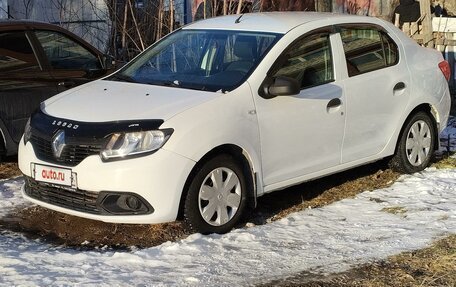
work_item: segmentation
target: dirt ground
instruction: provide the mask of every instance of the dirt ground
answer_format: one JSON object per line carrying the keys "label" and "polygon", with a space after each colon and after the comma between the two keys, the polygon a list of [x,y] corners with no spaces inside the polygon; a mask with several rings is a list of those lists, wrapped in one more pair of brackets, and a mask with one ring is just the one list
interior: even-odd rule
{"label": "dirt ground", "polygon": [[[17,210],[6,218],[0,221],[0,228],[7,228],[11,230],[22,232],[28,236],[45,238],[52,242],[69,246],[80,246],[83,242],[86,247],[118,247],[126,248],[131,246],[144,247],[155,246],[167,241],[173,241],[188,236],[190,233],[181,222],[175,222],[163,224],[145,225],[112,224],[71,216],[53,211],[37,206]],[[269,194],[258,199],[258,208],[248,213],[237,228],[243,228],[248,224],[259,225],[282,218],[290,213],[311,207],[316,208],[354,195],[365,190],[372,190],[390,185],[400,175],[386,168],[384,161],[373,164],[292,187],[285,190]],[[13,176],[20,175],[13,158],[12,162],[0,164],[0,178],[8,178]]]}
{"label": "dirt ground", "polygon": [[[51,243],[87,249],[104,247],[115,248],[128,248],[135,246],[142,248],[158,245],[167,241],[173,241],[184,238],[190,234],[181,222],[150,225],[111,224],[70,216],[36,206],[15,211],[0,222],[0,229],[8,229],[22,233],[26,236],[33,238],[39,237]],[[402,254],[383,261],[357,267],[343,273],[324,276],[306,273],[298,274],[294,277],[272,282],[263,286],[305,286],[310,287],[325,286],[330,287],[363,286],[381,287],[392,286],[456,286],[456,236],[451,236],[436,243],[430,248]],[[352,197],[363,191],[387,187],[401,175],[387,168],[386,160],[372,164],[289,188],[285,190],[269,194],[259,198],[258,207],[247,215],[237,228],[247,228],[246,226],[259,225],[282,218],[290,213],[311,207],[316,208],[345,198]],[[13,158],[0,164],[0,179],[21,175]],[[456,167],[456,159],[438,157],[433,165],[437,167]]]}

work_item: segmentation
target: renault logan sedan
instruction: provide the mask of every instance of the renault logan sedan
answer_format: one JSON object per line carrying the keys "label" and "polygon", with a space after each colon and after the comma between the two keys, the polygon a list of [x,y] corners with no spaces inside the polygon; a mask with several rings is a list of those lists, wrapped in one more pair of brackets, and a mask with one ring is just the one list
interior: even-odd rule
{"label": "renault logan sedan", "polygon": [[439,52],[421,47],[392,25],[375,18],[355,16],[301,12],[293,13],[275,13],[234,15],[200,21],[180,29],[156,43],[116,73],[106,78],[64,92],[44,102],[32,116],[19,148],[19,166],[25,177],[24,196],[33,202],[56,211],[107,222],[128,223],[157,223],[183,219],[196,231],[203,233],[221,233],[229,231],[241,217],[247,208],[255,206],[257,197],[309,180],[389,157],[393,168],[411,174],[425,168],[439,145],[438,134],[446,126],[450,105],[450,96],[448,88],[449,67]]}
{"label": "renault logan sedan", "polygon": [[104,76],[111,72],[112,59],[105,56],[98,50],[76,35],[58,26],[42,22],[19,20],[0,20],[0,160],[3,155],[12,155],[17,153],[18,145],[28,119],[33,111],[38,108],[42,101],[70,88]]}

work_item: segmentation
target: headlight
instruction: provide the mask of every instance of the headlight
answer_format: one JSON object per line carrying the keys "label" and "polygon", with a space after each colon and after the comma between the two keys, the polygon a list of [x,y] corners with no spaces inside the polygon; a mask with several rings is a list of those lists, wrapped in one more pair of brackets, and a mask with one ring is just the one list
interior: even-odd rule
{"label": "headlight", "polygon": [[116,133],[111,135],[109,140],[105,147],[101,152],[101,156],[104,161],[115,160],[133,156],[137,156],[153,152],[162,147],[171,135],[173,131],[172,129],[166,129],[162,130],[143,131],[123,133]]}
{"label": "headlight", "polygon": [[31,129],[30,120],[31,122],[30,118],[29,118],[26,124],[24,132],[24,144],[25,144],[30,140],[31,136]]}

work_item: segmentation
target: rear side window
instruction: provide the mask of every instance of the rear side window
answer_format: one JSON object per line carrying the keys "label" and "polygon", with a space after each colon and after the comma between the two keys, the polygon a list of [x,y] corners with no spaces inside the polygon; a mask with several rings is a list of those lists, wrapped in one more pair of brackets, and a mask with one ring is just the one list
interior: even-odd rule
{"label": "rear side window", "polygon": [[60,33],[52,31],[37,31],[36,35],[44,50],[50,64],[53,69],[83,70],[92,70],[101,69],[101,65],[96,55],[95,55],[75,41]]}
{"label": "rear side window", "polygon": [[31,46],[26,36],[25,32],[8,32],[4,33],[0,33],[0,71],[8,71],[34,68],[38,69],[39,67],[37,60],[34,54]]}
{"label": "rear side window", "polygon": [[398,61],[398,47],[394,41],[386,34],[382,33],[382,38],[385,55],[386,61],[387,66],[395,65]]}
{"label": "rear side window", "polygon": [[354,28],[341,28],[340,32],[343,43],[349,77],[395,65],[398,61],[398,48],[394,41],[385,33],[374,28],[364,28],[360,29]]}
{"label": "rear side window", "polygon": [[327,83],[334,80],[333,67],[329,35],[326,32],[317,34],[306,36],[291,45],[287,50],[283,64],[273,74],[274,77],[280,76],[284,76],[296,79],[300,84],[302,89]]}

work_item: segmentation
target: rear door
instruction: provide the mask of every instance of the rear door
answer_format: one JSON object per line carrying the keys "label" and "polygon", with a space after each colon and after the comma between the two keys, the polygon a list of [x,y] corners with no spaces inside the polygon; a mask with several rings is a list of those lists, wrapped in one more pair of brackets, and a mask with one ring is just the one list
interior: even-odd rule
{"label": "rear door", "polygon": [[374,25],[364,26],[340,26],[340,33],[343,43],[347,67],[348,77],[345,83],[347,102],[346,129],[342,153],[342,162],[346,163],[377,155],[385,148],[398,126],[402,114],[408,101],[409,95],[410,76],[405,61],[400,59],[400,50],[392,37],[382,28]]}
{"label": "rear door", "polygon": [[16,30],[12,31],[0,31],[0,118],[6,127],[12,139],[17,143],[22,135],[27,119],[34,110],[39,107],[40,102],[57,93],[57,89],[48,71],[44,69],[40,61],[36,56],[29,40],[29,34],[24,30]]}

